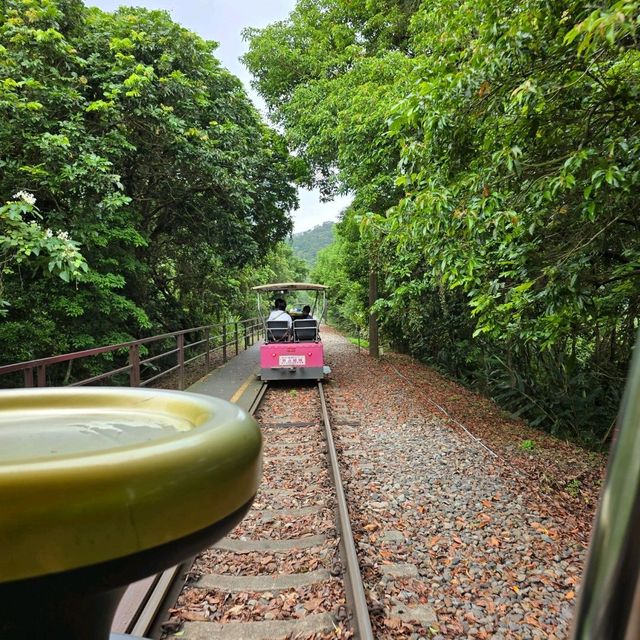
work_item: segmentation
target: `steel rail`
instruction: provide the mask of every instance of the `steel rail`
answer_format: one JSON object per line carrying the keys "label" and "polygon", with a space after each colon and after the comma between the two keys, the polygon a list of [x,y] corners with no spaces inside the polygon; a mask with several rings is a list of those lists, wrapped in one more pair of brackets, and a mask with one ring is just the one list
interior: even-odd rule
{"label": "steel rail", "polygon": [[350,521],[346,498],[340,475],[339,465],[322,383],[318,381],[317,385],[320,397],[323,422],[330,464],[330,469],[336,494],[338,509],[338,524],[340,539],[340,545],[346,566],[344,576],[347,599],[353,614],[354,638],[361,640],[374,640],[369,613]]}
{"label": "steel rail", "polygon": [[248,411],[249,415],[253,416],[256,412],[260,405],[266,393],[268,386],[268,382],[263,382],[258,391],[255,398],[250,405]]}
{"label": "steel rail", "polygon": [[[346,498],[340,475],[338,460],[322,383],[318,382],[317,388],[319,392],[323,424],[330,465],[330,471],[336,495],[337,507],[337,520],[340,550],[345,570],[343,575],[347,602],[352,613],[351,622],[356,640],[374,640],[362,579],[350,522]],[[133,633],[138,637],[150,633],[154,637],[161,632],[161,615],[170,605],[180,592],[185,581],[184,577],[195,559],[191,558],[182,564],[130,587],[131,594],[129,600],[121,606],[122,612],[118,626],[112,631]],[[250,415],[254,415],[263,400],[269,385],[265,381],[259,388],[256,395],[249,408]]]}

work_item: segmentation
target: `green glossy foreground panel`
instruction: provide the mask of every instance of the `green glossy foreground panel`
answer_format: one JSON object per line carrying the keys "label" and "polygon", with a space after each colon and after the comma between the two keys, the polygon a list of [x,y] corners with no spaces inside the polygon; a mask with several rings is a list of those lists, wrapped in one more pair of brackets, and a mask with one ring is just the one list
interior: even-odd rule
{"label": "green glossy foreground panel", "polygon": [[261,470],[261,435],[254,421],[238,407],[227,402],[202,395],[158,390],[118,388],[0,390],[0,583],[62,572],[124,557],[177,540],[214,524],[248,503],[257,491]]}

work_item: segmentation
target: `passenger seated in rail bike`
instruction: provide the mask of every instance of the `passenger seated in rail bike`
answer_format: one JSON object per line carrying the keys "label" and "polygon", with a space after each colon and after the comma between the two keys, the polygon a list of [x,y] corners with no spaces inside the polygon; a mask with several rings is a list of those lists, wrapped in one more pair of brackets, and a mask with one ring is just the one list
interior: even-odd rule
{"label": "passenger seated in rail bike", "polygon": [[311,308],[309,305],[305,305],[302,310],[302,312],[298,317],[298,319],[304,320],[305,319],[313,319],[313,317],[311,314]]}
{"label": "passenger seated in rail bike", "polygon": [[274,308],[267,319],[266,323],[267,341],[272,342],[286,342],[291,340],[292,317],[286,311],[286,301],[281,298],[277,298],[274,303]]}

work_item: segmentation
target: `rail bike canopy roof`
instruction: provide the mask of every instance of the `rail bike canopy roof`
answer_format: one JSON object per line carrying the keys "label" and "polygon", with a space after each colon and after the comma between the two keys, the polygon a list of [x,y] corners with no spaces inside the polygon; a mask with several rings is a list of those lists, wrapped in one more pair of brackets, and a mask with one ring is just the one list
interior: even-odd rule
{"label": "rail bike canopy roof", "polygon": [[291,291],[325,291],[330,287],[320,284],[295,282],[293,283],[278,283],[256,286],[251,289],[259,293],[270,292],[283,292],[285,293]]}

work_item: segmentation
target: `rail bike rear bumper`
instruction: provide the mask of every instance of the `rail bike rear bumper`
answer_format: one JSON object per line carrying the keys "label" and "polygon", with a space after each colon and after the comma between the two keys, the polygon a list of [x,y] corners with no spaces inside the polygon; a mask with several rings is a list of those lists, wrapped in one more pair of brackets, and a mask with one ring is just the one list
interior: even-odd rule
{"label": "rail bike rear bumper", "polygon": [[300,380],[304,379],[317,380],[323,379],[325,375],[323,345],[319,342],[288,342],[284,343],[268,343],[260,346],[260,379],[265,380]]}

